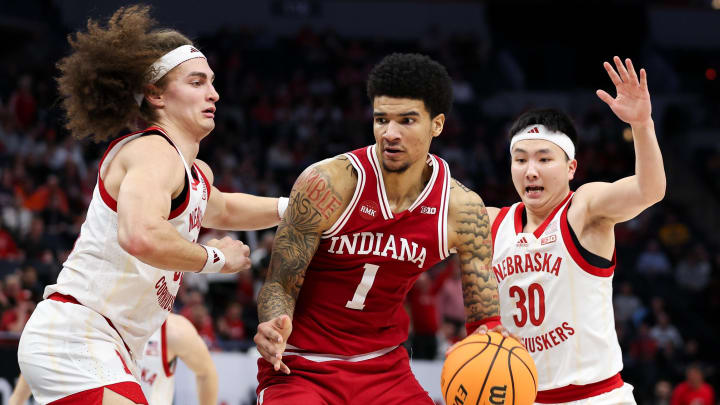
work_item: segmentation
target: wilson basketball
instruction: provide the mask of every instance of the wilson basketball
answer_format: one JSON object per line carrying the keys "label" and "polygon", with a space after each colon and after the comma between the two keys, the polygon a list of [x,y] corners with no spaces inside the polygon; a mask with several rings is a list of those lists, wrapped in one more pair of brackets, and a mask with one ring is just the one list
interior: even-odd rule
{"label": "wilson basketball", "polygon": [[505,338],[500,334],[493,331],[483,335],[474,334],[463,340],[446,358],[441,376],[441,389],[447,405],[484,404],[533,405],[537,393],[537,374],[536,367],[531,357],[521,344],[511,338]]}

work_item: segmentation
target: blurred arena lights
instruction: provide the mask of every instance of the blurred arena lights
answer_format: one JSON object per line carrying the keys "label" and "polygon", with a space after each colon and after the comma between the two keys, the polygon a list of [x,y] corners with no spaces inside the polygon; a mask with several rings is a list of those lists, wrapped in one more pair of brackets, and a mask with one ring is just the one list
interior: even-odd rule
{"label": "blurred arena lights", "polygon": [[716,69],[712,68],[707,68],[705,72],[705,76],[707,80],[713,81],[714,80],[717,78],[717,73]]}
{"label": "blurred arena lights", "polygon": [[632,142],[633,140],[633,135],[632,130],[630,127],[626,127],[623,131],[622,136],[624,141],[625,140],[627,142]]}

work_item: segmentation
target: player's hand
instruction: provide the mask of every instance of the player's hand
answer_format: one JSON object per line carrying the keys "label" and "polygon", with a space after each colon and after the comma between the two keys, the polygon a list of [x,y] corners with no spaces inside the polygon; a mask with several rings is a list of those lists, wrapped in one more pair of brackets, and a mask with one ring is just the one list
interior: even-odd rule
{"label": "player's hand", "polygon": [[[502,324],[498,324],[490,331],[500,333],[503,337],[507,338],[509,337],[515,340],[519,343],[525,348],[522,338],[506,329]],[[475,331],[470,334],[485,334],[489,332],[487,325],[480,325]],[[455,343],[447,349],[445,355],[449,355],[462,341]]]}
{"label": "player's hand", "polygon": [[624,65],[619,57],[615,56],[613,59],[617,70],[608,62],[604,62],[604,67],[616,88],[616,97],[614,98],[601,89],[596,91],[597,96],[608,105],[618,118],[631,125],[641,125],[647,122],[651,119],[651,104],[647,82],[647,75],[645,69],[640,69],[640,76],[637,75],[630,59],[626,59]]}
{"label": "player's hand", "polygon": [[285,350],[287,340],[292,332],[292,322],[289,316],[283,315],[281,316],[259,324],[254,340],[256,344],[257,349],[264,359],[273,365],[275,371],[281,371],[286,374],[290,374],[290,370],[282,361],[282,354]]}
{"label": "player's hand", "polygon": [[242,242],[237,240],[234,240],[227,236],[226,236],[219,240],[212,239],[205,243],[206,245],[220,249],[225,256],[225,264],[220,272],[221,273],[235,273],[249,270],[251,266],[250,253],[249,247]]}

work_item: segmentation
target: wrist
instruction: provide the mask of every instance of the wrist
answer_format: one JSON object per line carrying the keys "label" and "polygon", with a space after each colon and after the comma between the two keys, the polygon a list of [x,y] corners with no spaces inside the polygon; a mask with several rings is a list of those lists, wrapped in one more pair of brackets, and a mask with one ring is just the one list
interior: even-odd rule
{"label": "wrist", "polygon": [[500,320],[501,320],[500,316],[492,316],[476,321],[466,323],[466,331],[467,335],[472,334],[478,328],[483,325],[487,326],[488,330],[492,330],[496,326],[501,324]]}
{"label": "wrist", "polygon": [[630,124],[633,131],[640,130],[647,128],[654,128],[654,122],[650,116],[646,120],[634,122]]}
{"label": "wrist", "polygon": [[289,202],[289,198],[285,197],[279,197],[277,203],[277,211],[279,219],[282,220],[284,214],[288,206]]}
{"label": "wrist", "polygon": [[219,273],[225,265],[226,260],[224,255],[220,249],[213,247],[205,245],[199,245],[206,250],[207,257],[204,265],[201,270],[197,272],[201,274],[208,273]]}

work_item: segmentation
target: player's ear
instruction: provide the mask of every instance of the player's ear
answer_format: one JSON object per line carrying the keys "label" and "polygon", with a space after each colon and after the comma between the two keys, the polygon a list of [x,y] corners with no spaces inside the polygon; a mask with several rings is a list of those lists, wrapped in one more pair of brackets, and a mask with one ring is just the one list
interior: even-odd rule
{"label": "player's ear", "polygon": [[432,136],[435,137],[439,136],[443,129],[445,120],[445,114],[440,113],[433,118],[432,119],[432,126],[431,128],[432,132]]}
{"label": "player's ear", "polygon": [[578,163],[576,159],[573,159],[569,161],[568,172],[568,180],[572,180],[574,177],[575,171],[576,173]]}

